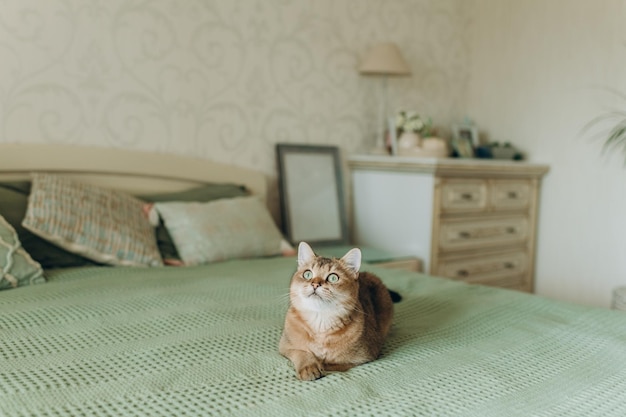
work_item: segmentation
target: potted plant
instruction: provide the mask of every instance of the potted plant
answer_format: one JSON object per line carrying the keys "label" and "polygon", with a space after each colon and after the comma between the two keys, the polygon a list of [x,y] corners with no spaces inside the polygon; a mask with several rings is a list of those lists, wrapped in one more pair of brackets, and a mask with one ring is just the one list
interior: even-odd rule
{"label": "potted plant", "polygon": [[[621,152],[626,156],[626,111],[618,109],[616,110],[608,111],[608,112],[595,118],[585,125],[582,130],[582,133],[585,133],[595,126],[600,125],[604,128],[606,125],[610,126],[608,130],[604,129],[601,131],[596,133],[596,135],[604,139],[604,146],[605,150],[610,149],[615,149]],[[614,90],[609,89],[609,92],[626,101],[626,95]]]}
{"label": "potted plant", "polygon": [[429,134],[432,123],[431,119],[425,120],[415,111],[408,111],[402,110],[397,113],[395,120],[395,126],[397,131],[398,143],[398,147],[400,150],[405,149],[410,149],[419,146],[422,136]]}

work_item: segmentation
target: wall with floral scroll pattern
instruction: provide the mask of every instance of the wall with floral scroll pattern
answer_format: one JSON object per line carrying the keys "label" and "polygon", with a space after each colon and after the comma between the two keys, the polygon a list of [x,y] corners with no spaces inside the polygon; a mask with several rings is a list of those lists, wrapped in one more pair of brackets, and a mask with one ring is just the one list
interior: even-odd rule
{"label": "wall with floral scroll pattern", "polygon": [[435,123],[445,127],[462,117],[467,74],[466,18],[462,0],[150,0],[0,0],[0,142],[42,142],[136,149],[188,155],[251,167],[272,176],[275,172],[274,145],[278,141],[340,145],[346,152],[365,151],[374,143],[379,80],[360,76],[356,70],[360,56],[376,41],[394,40],[401,48],[414,73],[411,77],[394,79],[389,83],[389,100],[391,109],[411,108],[433,117]]}

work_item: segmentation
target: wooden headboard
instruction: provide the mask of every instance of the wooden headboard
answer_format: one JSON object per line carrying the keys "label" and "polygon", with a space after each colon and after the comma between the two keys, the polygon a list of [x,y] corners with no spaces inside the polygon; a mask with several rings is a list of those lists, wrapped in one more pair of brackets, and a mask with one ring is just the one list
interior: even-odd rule
{"label": "wooden headboard", "polygon": [[48,172],[61,174],[79,179],[84,182],[137,194],[178,191],[209,182],[243,184],[254,194],[266,199],[267,185],[266,176],[259,172],[248,169],[201,159],[165,154],[107,148],[87,147],[71,145],[0,143],[0,180],[12,180],[28,178],[31,172]]}

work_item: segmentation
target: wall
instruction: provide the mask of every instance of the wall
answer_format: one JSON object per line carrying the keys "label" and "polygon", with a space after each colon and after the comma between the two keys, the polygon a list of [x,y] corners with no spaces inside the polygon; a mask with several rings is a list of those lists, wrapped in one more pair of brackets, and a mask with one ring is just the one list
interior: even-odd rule
{"label": "wall", "polygon": [[433,117],[436,123],[446,126],[462,112],[467,62],[463,8],[459,0],[363,0],[346,2],[329,0],[151,0],[4,0],[0,5],[0,142],[46,142],[129,148],[188,155],[255,168],[269,175],[275,175],[274,145],[277,141],[339,145],[348,152],[368,149],[374,142],[379,80],[360,76],[356,70],[360,56],[374,42],[392,40],[399,44],[413,70],[413,76],[390,81],[390,107],[415,109]]}
{"label": "wall", "polygon": [[599,124],[589,130],[584,129],[590,121],[612,109],[626,110],[626,100],[610,93],[610,89],[626,92],[626,47],[625,2],[621,0],[526,0],[520,1],[472,0],[470,7],[470,62],[468,84],[468,113],[480,127],[483,135],[491,140],[510,141],[526,152],[531,161],[547,163],[552,167],[544,182],[541,198],[540,225],[538,240],[537,291],[540,295],[592,305],[609,306],[612,288],[626,284],[626,170],[623,154],[615,152],[602,152],[602,133],[607,125]]}

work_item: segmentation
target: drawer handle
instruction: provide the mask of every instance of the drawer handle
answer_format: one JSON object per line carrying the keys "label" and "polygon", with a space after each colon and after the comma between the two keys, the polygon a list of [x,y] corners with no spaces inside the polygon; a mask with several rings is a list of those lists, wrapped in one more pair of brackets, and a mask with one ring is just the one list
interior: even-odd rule
{"label": "drawer handle", "polygon": [[473,200],[473,195],[470,193],[462,193],[461,196],[462,199],[465,200],[469,201]]}
{"label": "drawer handle", "polygon": [[507,233],[511,234],[515,234],[517,232],[515,227],[507,227],[506,230]]}
{"label": "drawer handle", "polygon": [[505,262],[504,264],[504,268],[508,269],[512,269],[514,268],[514,264],[511,262]]}
{"label": "drawer handle", "polygon": [[469,276],[469,272],[467,270],[463,269],[464,270],[458,270],[457,272],[457,276],[462,277],[467,277]]}
{"label": "drawer handle", "polygon": [[458,233],[459,237],[462,238],[466,239],[471,238],[471,233],[466,231],[462,231]]}
{"label": "drawer handle", "polygon": [[518,198],[518,194],[516,192],[512,191],[511,191],[507,193],[508,197],[508,198],[512,199],[516,199]]}

